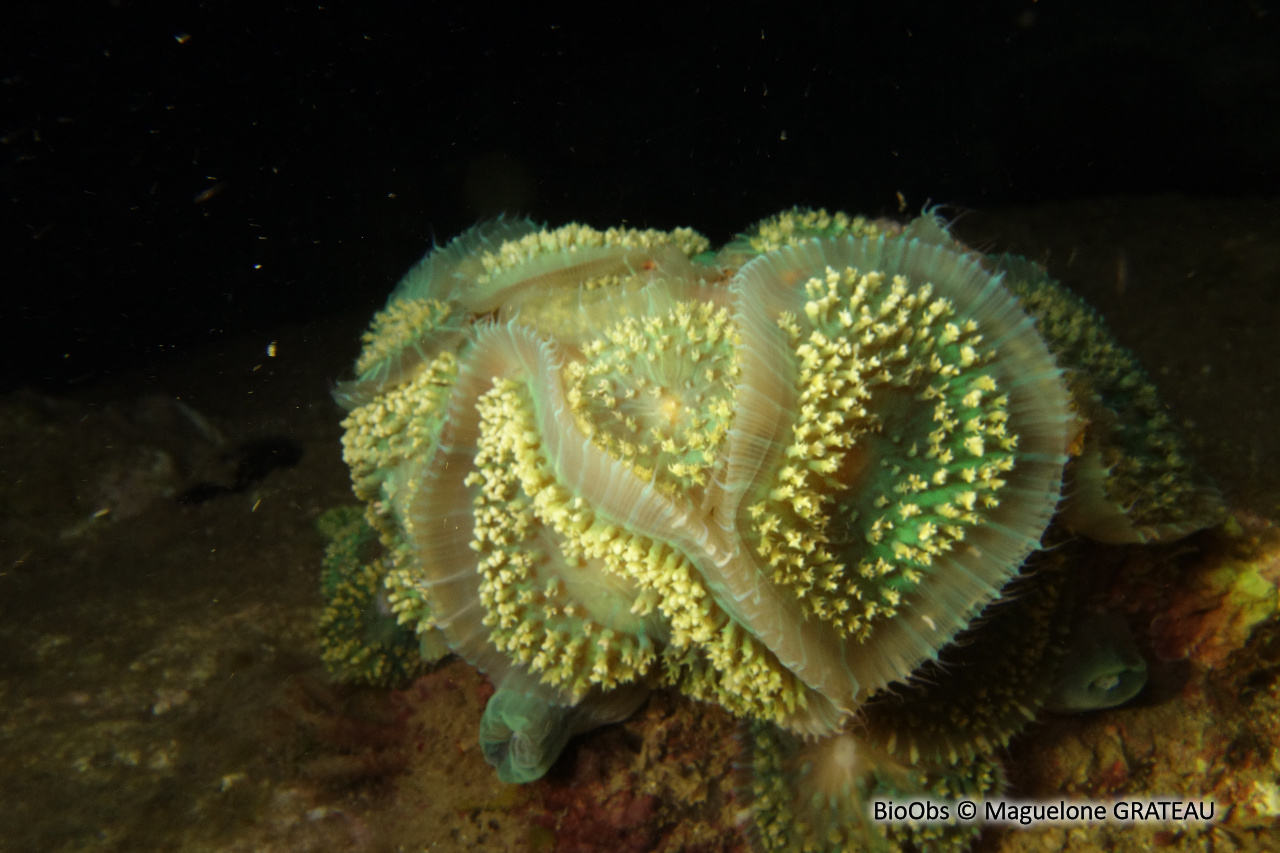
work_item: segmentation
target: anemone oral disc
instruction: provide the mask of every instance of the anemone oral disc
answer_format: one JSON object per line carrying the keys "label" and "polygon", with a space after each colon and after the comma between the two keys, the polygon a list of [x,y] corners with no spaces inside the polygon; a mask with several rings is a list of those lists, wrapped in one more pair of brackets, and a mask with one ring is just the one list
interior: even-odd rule
{"label": "anemone oral disc", "polygon": [[[743,267],[732,284],[744,350],[720,523],[741,536],[744,545],[727,564],[739,570],[707,581],[738,602],[744,624],[804,681],[847,707],[886,684],[902,679],[949,641],[1001,588],[1037,544],[1057,504],[1071,421],[1066,391],[1050,354],[1013,298],[971,258],[938,245],[881,237],[814,240],[762,256]],[[761,588],[783,589],[803,618],[791,619]]]}

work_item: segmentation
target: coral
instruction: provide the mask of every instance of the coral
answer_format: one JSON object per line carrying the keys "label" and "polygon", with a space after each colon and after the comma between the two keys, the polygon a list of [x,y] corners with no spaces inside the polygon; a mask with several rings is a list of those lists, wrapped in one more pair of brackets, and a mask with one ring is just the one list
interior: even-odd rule
{"label": "coral", "polygon": [[373,538],[373,531],[364,520],[363,509],[356,507],[342,507],[327,511],[317,521],[317,528],[329,540],[325,552],[321,591],[327,603],[318,621],[323,662],[330,675],[337,680],[386,686],[402,686],[423,670],[424,663],[418,637],[397,622],[386,603],[384,590],[385,568],[381,560],[366,562],[361,558]]}

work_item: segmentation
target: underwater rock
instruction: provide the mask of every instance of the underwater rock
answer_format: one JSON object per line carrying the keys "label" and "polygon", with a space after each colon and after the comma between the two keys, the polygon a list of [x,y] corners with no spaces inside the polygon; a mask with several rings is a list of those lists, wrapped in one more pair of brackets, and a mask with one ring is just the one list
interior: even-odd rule
{"label": "underwater rock", "polygon": [[227,463],[235,463],[231,482],[201,482],[183,491],[177,498],[180,503],[191,504],[200,504],[224,495],[241,493],[262,480],[275,469],[295,467],[301,458],[303,449],[299,443],[285,436],[270,436],[242,442],[224,453]]}
{"label": "underwater rock", "polygon": [[1280,614],[1280,535],[1273,524],[1242,514],[1227,525],[1229,554],[1211,554],[1190,568],[1178,587],[1172,591],[1166,608],[1151,623],[1151,633],[1156,654],[1164,660],[1188,659],[1205,668],[1220,667],[1233,652],[1243,647],[1257,627]]}
{"label": "underwater rock", "polygon": [[[1008,258],[991,262],[956,242],[934,216],[904,225],[797,209],[764,221],[713,256],[697,232],[539,227],[507,218],[481,225],[430,254],[405,277],[367,333],[355,380],[338,385],[334,397],[348,408],[343,454],[381,543],[386,602],[402,626],[482,669],[497,687],[482,725],[482,748],[505,781],[531,781],[547,771],[572,733],[629,716],[654,687],[670,687],[748,719],[757,835],[769,850],[840,839],[960,850],[971,840],[968,831],[942,831],[936,838],[868,825],[860,808],[873,793],[994,793],[1004,784],[995,755],[1045,705],[1079,709],[1089,687],[1115,698],[1127,692],[1140,665],[1116,642],[1089,647],[1070,637],[1078,606],[1066,549],[1037,553],[1063,492],[1064,467],[1083,442],[1127,448],[1123,426],[1098,427],[1111,373],[1069,361],[1073,349],[987,267],[1030,275]],[[1135,538],[1173,538],[1210,522],[1214,497],[1181,463],[1139,469],[1191,487],[1158,507],[1088,481],[1076,459],[1076,489],[1126,501]],[[826,805],[816,817],[806,806],[821,776]],[[1158,451],[1181,452],[1161,431]],[[1112,384],[1128,391],[1135,368]]]}

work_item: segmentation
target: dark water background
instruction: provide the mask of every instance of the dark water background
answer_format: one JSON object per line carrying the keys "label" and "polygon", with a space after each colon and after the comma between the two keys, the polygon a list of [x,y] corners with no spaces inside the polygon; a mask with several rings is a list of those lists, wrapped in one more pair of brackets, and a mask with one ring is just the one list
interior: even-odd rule
{"label": "dark water background", "polygon": [[602,4],[585,17],[532,4],[391,3],[100,2],[7,4],[0,33],[0,187],[4,190],[0,388],[66,389],[139,367],[148,369],[247,333],[340,313],[369,315],[414,258],[481,218],[505,210],[552,222],[700,228],[717,244],[759,217],[798,203],[876,214],[916,213],[929,200],[967,210],[1126,194],[1268,197],[1280,192],[1280,6],[1272,0],[1220,2],[889,2],[652,6]]}

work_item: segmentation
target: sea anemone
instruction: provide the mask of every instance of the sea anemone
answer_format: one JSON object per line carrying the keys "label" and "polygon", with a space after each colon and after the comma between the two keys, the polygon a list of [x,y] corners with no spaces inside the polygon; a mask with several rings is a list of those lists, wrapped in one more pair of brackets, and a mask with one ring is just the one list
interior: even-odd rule
{"label": "sea anemone", "polygon": [[[335,393],[349,409],[343,451],[384,549],[385,602],[405,627],[442,643],[487,673],[497,688],[480,728],[483,751],[506,781],[530,781],[545,772],[571,734],[628,716],[653,687],[668,686],[751,719],[760,836],[859,838],[945,850],[967,845],[968,829],[874,827],[859,809],[873,795],[993,793],[1003,784],[993,754],[1047,703],[1080,687],[1113,689],[1115,658],[1073,646],[1068,633],[1078,617],[1065,548],[1034,558],[1063,492],[1063,467],[1081,431],[1080,363],[1035,310],[1042,302],[1010,292],[1000,276],[1027,278],[1010,260],[991,262],[957,243],[934,216],[903,225],[797,209],[764,221],[713,257],[697,232],[538,227],[508,218],[482,225],[428,256],[403,281],[371,328],[353,380]],[[1095,415],[1089,427],[1100,446],[1117,442]]]}
{"label": "sea anemone", "polygon": [[950,821],[875,823],[873,802],[933,800],[952,804],[960,798],[990,798],[1003,792],[1003,774],[997,757],[1040,711],[1079,712],[1120,705],[1141,690],[1146,668],[1122,619],[1114,614],[1096,613],[1083,607],[1070,570],[1081,559],[1074,546],[1034,554],[1000,600],[992,604],[938,658],[919,667],[907,682],[890,685],[866,702],[842,733],[808,742],[772,726],[754,722],[743,727],[744,762],[738,792],[750,806],[751,830],[761,850],[967,850],[977,828]]}

